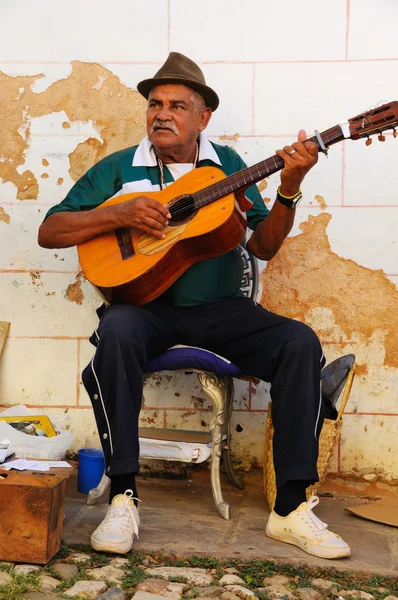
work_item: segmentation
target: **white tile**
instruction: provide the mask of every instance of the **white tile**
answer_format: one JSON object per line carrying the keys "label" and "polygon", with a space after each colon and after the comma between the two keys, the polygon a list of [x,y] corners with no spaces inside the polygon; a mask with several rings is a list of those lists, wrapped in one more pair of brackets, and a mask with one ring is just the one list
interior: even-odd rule
{"label": "white tile", "polygon": [[158,410],[146,409],[144,406],[140,413],[139,424],[140,427],[159,428],[163,428],[164,424],[164,410]]}
{"label": "white tile", "polygon": [[[346,119],[351,118],[378,105],[395,99],[397,86],[393,75],[397,70],[398,61],[384,62],[357,62],[286,64],[268,64],[256,65],[255,98],[255,133],[273,135],[294,134],[301,128],[307,129],[307,135],[312,135],[315,128],[322,132]],[[293,93],[294,110],[292,108],[292,89]],[[272,82],[272,93],[270,93],[270,82]],[[365,144],[362,140],[355,144]]]}
{"label": "white tile", "polygon": [[[380,413],[393,414],[397,413],[396,398],[396,391],[398,384],[398,370],[384,365],[385,351],[382,335],[364,336],[354,332],[349,340],[343,342],[339,339],[339,343],[323,345],[328,364],[335,359],[346,354],[351,353],[355,355],[356,373],[345,411],[349,413]],[[340,407],[341,395],[338,403]]]}
{"label": "white tile", "polygon": [[326,231],[333,251],[341,257],[350,259],[360,265],[373,270],[381,269],[388,274],[397,274],[398,254],[396,233],[398,229],[398,211],[397,207],[387,208],[370,208],[333,208],[327,211],[333,215],[327,227]]}
{"label": "white tile", "polygon": [[50,250],[39,247],[37,240],[38,230],[47,209],[33,202],[19,202],[18,204],[6,205],[3,208],[10,218],[9,224],[0,221],[0,270],[43,270],[78,271],[78,261],[76,248]]}
{"label": "white tile", "polygon": [[350,0],[350,20],[348,54],[348,59],[391,58],[398,58],[398,42],[396,32],[396,27],[398,20],[398,4],[393,0],[379,0],[375,2],[372,0]]}
{"label": "white tile", "polygon": [[211,405],[210,401],[206,398],[202,391],[196,373],[185,374],[171,371],[159,372],[152,375],[146,380],[144,391],[145,406],[149,408],[174,408],[191,410],[195,408],[203,408],[208,409]]}
{"label": "white tile", "polygon": [[391,134],[385,132],[386,142],[379,142],[377,137],[373,137],[373,143],[367,147],[364,142],[360,143],[347,143],[345,151],[346,170],[345,179],[345,193],[344,206],[366,205],[373,206],[394,205],[398,207],[398,171],[396,167],[397,162],[398,142]]}
{"label": "white tile", "polygon": [[246,412],[234,412],[232,416],[232,432],[231,453],[234,458],[234,463],[236,468],[250,469],[254,465],[263,464],[264,454],[264,434],[265,428],[266,412],[258,412],[254,413]]}
{"label": "white tile", "polygon": [[258,385],[252,384],[251,399],[251,409],[258,411],[264,411],[268,410],[268,405],[271,400],[270,395],[270,384],[261,381]]}
{"label": "white tile", "polygon": [[77,340],[25,339],[15,339],[9,338],[3,355],[0,373],[0,404],[29,404],[46,406],[51,405],[63,405],[76,406],[77,350]]}
{"label": "white tile", "polygon": [[[163,56],[161,56],[159,62],[151,62],[127,64],[121,63],[105,63],[102,65],[116,76],[118,77],[122,84],[131,89],[137,89],[137,84],[144,79],[152,78],[167,58],[167,53]],[[144,61],[144,57],[139,57],[143,59]]]}
{"label": "white tile", "polygon": [[102,302],[94,288],[86,280],[81,283],[84,298],[81,305],[64,298],[68,285],[76,283],[75,275],[69,274],[40,273],[38,277],[33,273],[0,273],[0,287],[2,291],[0,298],[0,312],[2,319],[12,323],[12,336],[90,336],[97,323],[95,310]]}
{"label": "white tile", "polygon": [[[306,176],[301,186],[303,197],[299,210],[304,206],[320,206],[320,202],[327,206],[341,206],[342,157],[342,145],[337,145],[330,148],[328,159],[320,153],[318,162]],[[263,138],[239,137],[233,146],[247,164],[251,166],[274,155],[276,151],[293,142],[294,138],[287,138],[269,137]],[[274,200],[277,188],[280,184],[280,171],[267,178],[267,188],[263,191],[262,196]]]}
{"label": "white tile", "polygon": [[[83,61],[129,61],[138,57],[146,61],[163,59],[167,52],[167,33],[168,29],[167,4],[164,0],[153,0],[149,3],[139,3],[128,0],[114,0],[111,6],[106,0],[97,0],[94,5],[90,2],[71,0],[67,5],[49,0],[38,0],[34,3],[28,3],[23,6],[23,18],[21,18],[21,3],[11,3],[7,8],[2,10],[2,34],[0,42],[0,53],[3,62],[12,61],[68,61],[77,59]],[[15,35],[15,26],[18,22],[18,35]],[[150,44],[149,39],[157,41]]]}
{"label": "white tile", "polygon": [[208,426],[211,418],[211,410],[204,411],[192,408],[191,409],[187,408],[186,410],[167,410],[166,423],[167,428],[197,431],[201,432],[209,430]]}
{"label": "white tile", "polygon": [[233,406],[233,410],[245,410],[249,409],[249,388],[250,384],[247,380],[234,379],[234,390],[232,406]]}
{"label": "white tile", "polygon": [[[349,402],[347,406],[347,411],[363,413],[379,413],[392,414],[397,413],[396,396],[396,392],[398,385],[398,370],[390,369],[378,364],[372,364],[371,361],[364,363],[368,370],[363,375],[358,374],[355,379]],[[359,364],[363,355],[370,354],[367,348],[363,348],[353,345],[353,350],[357,357],[356,360]]]}
{"label": "white tile", "polygon": [[[258,61],[281,60],[320,60],[343,59],[345,54],[346,14],[346,1],[342,0],[321,3],[314,0],[307,0],[303,3],[292,0],[287,0],[282,4],[268,1],[247,0],[244,5],[237,0],[202,1],[200,11],[192,9],[192,4],[183,0],[171,0],[170,33],[171,49],[183,52],[195,60],[212,61]],[[325,39],[325,27],[327,27],[327,39]]]}
{"label": "white tile", "polygon": [[252,91],[253,65],[244,65],[206,64],[201,66],[206,78],[207,84],[215,90],[220,99],[220,104],[218,108],[214,113],[206,132],[209,135],[233,135],[236,133],[250,133],[252,130],[252,100],[253,96]]}
{"label": "white tile", "polygon": [[341,474],[356,472],[362,473],[367,472],[383,474],[393,478],[398,478],[397,446],[396,435],[398,423],[397,416],[346,415],[343,422],[341,450]]}

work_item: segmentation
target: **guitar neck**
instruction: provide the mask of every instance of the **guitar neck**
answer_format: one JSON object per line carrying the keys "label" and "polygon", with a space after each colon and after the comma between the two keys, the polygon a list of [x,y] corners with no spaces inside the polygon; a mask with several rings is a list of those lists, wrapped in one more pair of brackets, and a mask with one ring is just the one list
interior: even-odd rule
{"label": "guitar neck", "polygon": [[[284,166],[284,161],[277,155],[273,156],[250,167],[245,168],[215,184],[212,185],[192,195],[196,207],[200,208],[209,204],[227,195],[241,190],[242,191],[263,179],[281,170]],[[325,147],[332,145],[343,140],[344,136],[341,127],[338,125],[321,133],[320,136]],[[320,150],[321,148],[318,138],[315,136],[306,140],[306,142],[315,142]]]}

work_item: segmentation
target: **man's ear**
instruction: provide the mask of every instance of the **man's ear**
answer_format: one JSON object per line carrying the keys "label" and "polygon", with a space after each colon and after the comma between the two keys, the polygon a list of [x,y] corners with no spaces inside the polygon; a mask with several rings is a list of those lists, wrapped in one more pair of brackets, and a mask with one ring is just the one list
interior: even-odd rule
{"label": "man's ear", "polygon": [[202,111],[199,127],[199,131],[201,132],[205,130],[209,122],[212,115],[212,112],[211,108],[207,107]]}

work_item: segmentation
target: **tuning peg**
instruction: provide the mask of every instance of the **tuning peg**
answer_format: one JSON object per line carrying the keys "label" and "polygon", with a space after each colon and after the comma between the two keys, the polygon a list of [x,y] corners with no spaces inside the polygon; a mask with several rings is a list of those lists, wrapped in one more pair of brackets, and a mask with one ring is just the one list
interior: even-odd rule
{"label": "tuning peg", "polygon": [[386,139],[384,135],[380,132],[380,134],[378,136],[378,140],[381,142],[385,142],[385,138]]}
{"label": "tuning peg", "polygon": [[396,129],[394,127],[393,132],[393,136],[395,139],[398,135],[398,133]]}
{"label": "tuning peg", "polygon": [[366,143],[366,146],[370,146],[371,145],[373,140],[371,139],[373,138],[368,137],[365,143]]}

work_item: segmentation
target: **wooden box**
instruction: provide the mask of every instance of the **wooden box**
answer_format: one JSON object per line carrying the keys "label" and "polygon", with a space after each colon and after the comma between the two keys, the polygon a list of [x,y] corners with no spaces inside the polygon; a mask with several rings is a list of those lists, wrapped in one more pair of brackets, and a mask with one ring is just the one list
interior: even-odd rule
{"label": "wooden box", "polygon": [[0,470],[0,560],[18,562],[45,564],[57,553],[60,547],[64,510],[64,502],[66,486],[66,478],[45,473],[33,475],[25,472],[9,472]]}

